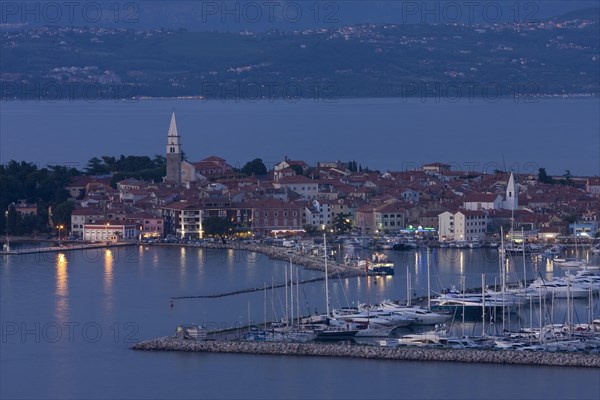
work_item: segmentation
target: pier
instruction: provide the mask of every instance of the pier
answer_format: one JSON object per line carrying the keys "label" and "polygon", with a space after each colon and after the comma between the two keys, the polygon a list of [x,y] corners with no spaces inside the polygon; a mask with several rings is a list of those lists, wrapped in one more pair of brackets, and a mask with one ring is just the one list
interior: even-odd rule
{"label": "pier", "polygon": [[15,250],[1,251],[0,255],[20,255],[44,253],[55,252],[64,252],[76,250],[97,249],[103,248],[122,247],[136,245],[138,243],[120,242],[118,243],[108,243],[110,244],[103,243],[81,244],[70,244],[59,246],[32,247]]}
{"label": "pier", "polygon": [[473,349],[445,349],[418,347],[401,347],[395,348],[355,345],[349,344],[264,342],[223,341],[202,341],[186,340],[173,337],[163,337],[138,343],[133,346],[132,350],[153,351],[165,351],[227,353],[278,356],[323,357],[341,357],[386,360],[420,361],[478,363],[516,365],[528,365],[572,367],[600,368],[600,354],[533,352],[512,351],[508,350],[501,351]]}
{"label": "pier", "polygon": [[[279,247],[267,245],[251,244],[240,242],[234,242],[224,243],[220,242],[208,243],[205,242],[200,245],[194,245],[161,243],[151,244],[157,246],[181,246],[196,247],[214,249],[222,249],[239,250],[260,253],[265,255],[272,259],[286,261],[292,261],[292,263],[303,266],[308,269],[322,271],[324,272],[324,260],[322,256],[315,256],[301,253],[290,248]],[[364,269],[355,267],[351,265],[340,263],[334,260],[328,259],[328,275],[331,277],[348,277],[361,276],[365,274]]]}

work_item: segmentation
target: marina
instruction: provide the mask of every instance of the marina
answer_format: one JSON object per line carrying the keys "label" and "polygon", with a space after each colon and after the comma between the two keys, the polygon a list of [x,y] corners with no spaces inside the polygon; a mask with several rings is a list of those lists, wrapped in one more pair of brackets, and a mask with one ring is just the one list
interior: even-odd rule
{"label": "marina", "polygon": [[[282,259],[274,259],[255,250],[216,248],[191,245],[142,245],[68,252],[63,255],[50,253],[0,257],[0,289],[3,327],[16,326],[16,333],[8,335],[0,357],[13,366],[5,372],[8,380],[25,371],[44,391],[55,391],[53,382],[65,371],[71,371],[64,381],[70,397],[81,397],[91,386],[78,384],[87,372],[75,364],[94,358],[94,365],[88,367],[112,380],[115,388],[108,397],[120,397],[131,388],[130,371],[144,369],[157,384],[144,385],[155,394],[183,397],[189,396],[171,383],[219,368],[232,369],[242,377],[244,368],[255,368],[258,364],[273,371],[272,376],[289,378],[286,385],[269,386],[269,391],[260,388],[273,380],[260,376],[244,383],[266,399],[283,392],[288,384],[294,385],[296,392],[318,397],[327,396],[318,386],[306,387],[300,371],[309,368],[317,373],[329,374],[328,382],[346,383],[348,374],[362,374],[367,380],[396,371],[406,386],[433,374],[449,377],[425,393],[414,387],[415,397],[440,397],[452,392],[456,398],[465,398],[473,391],[472,385],[456,385],[464,373],[485,381],[490,373],[517,382],[523,387],[530,385],[547,388],[547,395],[575,390],[564,379],[593,381],[598,367],[580,368],[530,363],[532,359],[595,359],[595,355],[573,350],[539,351],[502,351],[476,348],[474,353],[458,352],[456,357],[505,357],[525,361],[506,370],[506,364],[478,363],[476,370],[470,362],[430,362],[456,348],[441,348],[437,345],[404,344],[400,341],[424,342],[433,338],[434,325],[400,327],[387,338],[354,337],[355,345],[322,342],[254,341],[242,340],[263,330],[266,293],[267,320],[281,324],[285,305],[285,270],[289,271],[289,258],[283,249],[276,249]],[[395,276],[369,276],[369,305],[389,305],[385,299],[399,299],[405,304],[408,291],[405,270],[410,272],[412,305],[427,307],[427,257],[431,266],[431,297],[456,284],[459,288],[464,274],[465,286],[476,293],[481,286],[481,272],[485,273],[487,282],[499,281],[497,250],[482,248],[476,249],[435,249],[427,256],[426,249],[385,252],[396,265]],[[293,263],[294,282],[310,281],[299,285],[299,302],[294,302],[295,320],[325,314],[323,260],[315,260],[315,270]],[[206,327],[207,331],[222,332],[216,341],[209,333],[206,341],[177,340],[187,346],[215,346],[211,352],[165,351],[128,351],[133,345],[173,335],[175,327],[187,325]],[[364,271],[355,276],[331,276],[329,291],[332,310],[367,304]],[[444,322],[450,329],[446,339],[449,346],[471,346],[470,340],[461,338],[482,336],[481,314],[464,320],[458,313]],[[538,327],[539,307],[535,303],[505,320],[505,328],[515,334],[521,329]],[[274,355],[289,351],[299,345],[316,352],[329,348],[350,349],[344,356],[287,356],[267,357],[258,350],[269,346]],[[537,265],[545,279],[565,275],[558,268],[527,257],[527,276],[532,279]],[[555,300],[553,309],[549,298],[542,319],[562,324],[566,317],[565,300]],[[574,299],[574,326],[588,322],[588,299]],[[224,380],[216,377],[216,382],[203,382],[227,397],[244,397],[233,387],[223,391]],[[37,360],[40,354],[45,355],[44,369],[51,372],[41,375],[20,360]],[[391,364],[380,356],[387,353],[418,354],[412,361],[398,358]],[[578,385],[580,398],[597,398],[597,387]],[[370,393],[359,389],[339,394],[346,398],[366,398]],[[37,321],[41,321],[38,345],[29,345],[36,338],[33,333],[21,335],[21,328],[35,332]],[[490,381],[489,389],[479,388],[477,392],[490,398],[499,398]],[[502,323],[491,324],[487,318],[485,327],[488,335],[501,330]],[[19,296],[33,281],[39,288],[26,298]],[[514,338],[513,347],[530,347],[530,339]],[[39,390],[25,385],[20,394],[33,398]],[[59,340],[47,334],[57,327],[63,327]],[[340,331],[325,330],[322,335],[340,336]],[[151,394],[147,389],[133,383],[133,389]],[[503,391],[502,399],[508,394],[518,397],[517,391]],[[102,334],[97,340],[93,334],[99,327]],[[352,352],[373,355],[355,357]],[[102,293],[102,298],[92,297],[92,293]],[[344,374],[331,373],[343,367]],[[220,294],[231,294],[223,297],[207,297]],[[526,372],[536,367],[536,375]]]}

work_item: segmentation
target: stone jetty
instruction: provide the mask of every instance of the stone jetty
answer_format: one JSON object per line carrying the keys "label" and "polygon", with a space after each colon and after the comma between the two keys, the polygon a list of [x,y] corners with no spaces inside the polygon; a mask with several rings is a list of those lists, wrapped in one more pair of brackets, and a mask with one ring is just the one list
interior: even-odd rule
{"label": "stone jetty", "polygon": [[[229,242],[225,243],[219,242],[212,243],[206,242],[199,245],[190,245],[196,247],[219,249],[228,249],[254,252],[263,254],[272,259],[280,260],[289,262],[291,257],[293,264],[301,265],[308,269],[323,271],[325,269],[323,257],[319,257],[288,248],[239,242]],[[328,264],[328,275],[331,277],[350,277],[364,275],[365,271],[354,266],[337,262],[329,259]],[[168,244],[158,243],[157,245],[187,246],[183,244]]]}
{"label": "stone jetty", "polygon": [[528,352],[501,350],[459,349],[447,349],[416,347],[401,347],[397,348],[366,346],[349,344],[262,342],[228,341],[202,341],[186,340],[173,337],[164,337],[138,343],[131,349],[147,351],[174,351],[249,354],[265,355],[301,356],[324,357],[343,357],[388,360],[421,361],[480,363],[523,365],[600,368],[600,354]]}

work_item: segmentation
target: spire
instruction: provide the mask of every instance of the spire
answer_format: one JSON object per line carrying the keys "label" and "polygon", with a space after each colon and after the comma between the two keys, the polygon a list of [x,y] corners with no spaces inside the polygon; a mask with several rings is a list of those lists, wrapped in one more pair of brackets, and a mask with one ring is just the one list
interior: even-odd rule
{"label": "spire", "polygon": [[516,187],[513,173],[511,172],[507,186],[506,191],[506,195],[504,207],[505,209],[514,210],[518,209],[518,192]]}
{"label": "spire", "polygon": [[168,132],[167,145],[167,154],[172,153],[180,154],[180,137],[177,130],[176,120],[175,116],[175,112],[173,110],[172,114],[169,128]]}
{"label": "spire", "polygon": [[173,110],[172,114],[169,128],[168,132],[168,136],[171,137],[178,137],[179,135],[177,129],[176,122],[175,113]]}

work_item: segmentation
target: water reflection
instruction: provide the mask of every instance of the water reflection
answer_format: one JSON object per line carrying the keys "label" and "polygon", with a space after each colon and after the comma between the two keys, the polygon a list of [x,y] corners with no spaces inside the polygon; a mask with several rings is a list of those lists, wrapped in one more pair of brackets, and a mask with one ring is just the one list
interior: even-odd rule
{"label": "water reflection", "polygon": [[55,314],[57,319],[61,322],[66,322],[68,319],[69,306],[68,297],[68,269],[67,271],[68,262],[64,253],[58,253],[56,259],[56,301]]}
{"label": "water reflection", "polygon": [[180,249],[180,278],[184,278],[186,275],[186,247],[184,246],[183,245]]}
{"label": "water reflection", "polygon": [[108,313],[112,313],[113,297],[113,272],[114,260],[112,251],[106,248],[104,258],[104,295],[105,295],[103,303],[105,307],[105,311]]}

